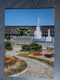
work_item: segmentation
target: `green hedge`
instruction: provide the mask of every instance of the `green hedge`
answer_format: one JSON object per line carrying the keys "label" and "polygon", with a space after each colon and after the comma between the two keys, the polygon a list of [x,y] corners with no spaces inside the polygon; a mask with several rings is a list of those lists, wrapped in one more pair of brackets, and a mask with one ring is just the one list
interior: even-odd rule
{"label": "green hedge", "polygon": [[8,41],[6,41],[5,44],[5,49],[8,50],[12,50],[13,49],[12,46],[13,48],[12,42]]}
{"label": "green hedge", "polygon": [[28,45],[27,44],[23,45],[22,46],[22,51],[42,51],[42,46],[37,44],[38,43],[33,42],[35,43],[32,43]]}

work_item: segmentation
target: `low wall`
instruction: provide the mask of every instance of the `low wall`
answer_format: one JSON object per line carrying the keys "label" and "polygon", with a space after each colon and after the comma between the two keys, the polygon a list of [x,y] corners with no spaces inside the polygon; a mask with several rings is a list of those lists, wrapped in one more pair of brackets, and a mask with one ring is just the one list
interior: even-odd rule
{"label": "low wall", "polygon": [[30,38],[16,38],[15,43],[17,45],[24,44],[28,44],[32,43],[32,39]]}
{"label": "low wall", "polygon": [[[33,42],[31,38],[16,38],[15,43],[16,45],[29,44]],[[38,43],[40,46],[41,44],[43,49],[47,49],[47,47],[50,47],[48,46],[53,47],[54,47],[54,43],[50,42],[35,42]]]}

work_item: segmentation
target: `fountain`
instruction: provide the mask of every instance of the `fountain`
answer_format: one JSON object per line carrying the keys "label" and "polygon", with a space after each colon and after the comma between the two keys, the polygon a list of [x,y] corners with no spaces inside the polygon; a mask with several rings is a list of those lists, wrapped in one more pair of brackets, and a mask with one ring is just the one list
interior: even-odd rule
{"label": "fountain", "polygon": [[38,24],[36,28],[36,31],[34,33],[34,39],[36,40],[40,40],[41,42],[42,38],[42,35],[41,30],[39,25],[40,21],[38,16]]}
{"label": "fountain", "polygon": [[50,29],[48,29],[48,36],[46,38],[46,42],[52,42],[52,37],[50,35]]}

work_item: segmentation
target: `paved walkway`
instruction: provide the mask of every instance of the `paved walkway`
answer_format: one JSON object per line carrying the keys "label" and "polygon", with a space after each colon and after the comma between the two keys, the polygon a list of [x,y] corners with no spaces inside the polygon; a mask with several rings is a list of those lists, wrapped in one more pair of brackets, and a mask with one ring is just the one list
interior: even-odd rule
{"label": "paved walkway", "polygon": [[53,69],[49,66],[46,64],[33,59],[22,57],[17,56],[17,58],[24,59],[22,60],[26,61],[27,65],[28,63],[28,68],[27,72],[26,72],[23,74],[19,76],[26,77],[30,77],[43,78],[53,78]]}
{"label": "paved walkway", "polygon": [[14,50],[6,53],[6,54],[10,56],[14,56],[25,61],[26,62],[28,66],[28,70],[24,73],[18,76],[18,77],[22,76],[20,77],[29,77],[42,78],[53,78],[54,75],[53,74],[54,71],[53,68],[52,68],[48,65],[42,62],[40,62],[36,60],[28,58],[17,56],[18,53],[16,52],[19,50],[15,49]]}

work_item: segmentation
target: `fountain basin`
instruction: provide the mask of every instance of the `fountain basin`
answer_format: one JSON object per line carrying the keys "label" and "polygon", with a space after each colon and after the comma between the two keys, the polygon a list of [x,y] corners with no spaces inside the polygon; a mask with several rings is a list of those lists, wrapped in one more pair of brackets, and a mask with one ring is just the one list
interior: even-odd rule
{"label": "fountain basin", "polygon": [[46,37],[46,42],[51,42],[52,40],[52,38],[50,37]]}

